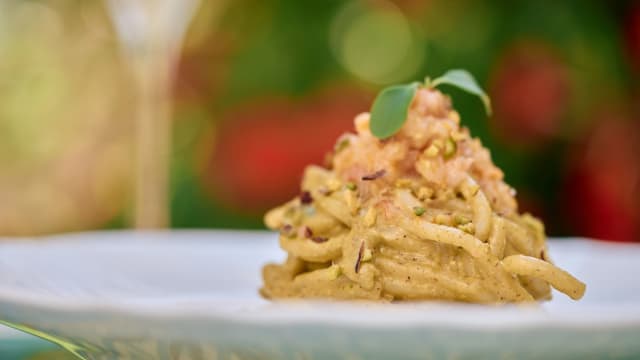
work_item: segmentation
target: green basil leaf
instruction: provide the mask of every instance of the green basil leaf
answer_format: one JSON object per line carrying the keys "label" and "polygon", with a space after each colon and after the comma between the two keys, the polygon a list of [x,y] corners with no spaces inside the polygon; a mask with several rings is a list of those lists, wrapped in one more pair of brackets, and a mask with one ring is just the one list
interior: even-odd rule
{"label": "green basil leaf", "polygon": [[471,74],[465,70],[455,69],[457,70],[450,70],[440,77],[431,81],[429,85],[432,87],[436,87],[437,85],[444,84],[452,85],[472,94],[479,96],[483,102],[486,112],[490,116],[492,112],[490,99],[478,84]]}
{"label": "green basil leaf", "polygon": [[384,89],[379,93],[374,101],[371,109],[370,126],[371,131],[377,138],[384,139],[390,137],[399,130],[407,119],[408,111],[410,105],[420,84],[417,82],[409,84],[391,86]]}

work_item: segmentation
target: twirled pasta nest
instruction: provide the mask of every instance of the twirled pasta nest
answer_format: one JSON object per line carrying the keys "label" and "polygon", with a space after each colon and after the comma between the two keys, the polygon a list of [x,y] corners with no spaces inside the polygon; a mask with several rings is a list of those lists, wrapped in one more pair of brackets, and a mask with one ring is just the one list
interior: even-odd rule
{"label": "twirled pasta nest", "polygon": [[450,300],[485,303],[519,302],[551,299],[550,285],[574,299],[582,298],[586,285],[550,262],[542,223],[530,215],[518,213],[513,190],[502,181],[503,173],[492,163],[489,153],[477,139],[471,139],[467,128],[460,128],[458,114],[452,110],[450,100],[436,90],[420,89],[412,103],[407,121],[399,133],[382,142],[369,132],[369,114],[362,114],[355,119],[357,134],[345,134],[338,140],[328,167],[310,166],[305,171],[300,196],[269,212],[265,217],[267,227],[280,231],[280,246],[289,254],[285,264],[269,264],[263,268],[264,286],[260,292],[267,298],[313,298],[395,300]]}

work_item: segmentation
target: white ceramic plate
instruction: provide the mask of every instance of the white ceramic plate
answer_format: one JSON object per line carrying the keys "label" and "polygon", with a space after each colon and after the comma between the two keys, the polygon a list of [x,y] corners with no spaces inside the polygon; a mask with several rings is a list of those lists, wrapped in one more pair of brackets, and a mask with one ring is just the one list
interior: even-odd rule
{"label": "white ceramic plate", "polygon": [[272,304],[260,298],[257,291],[261,284],[260,269],[265,262],[282,260],[284,255],[278,248],[275,234],[263,232],[202,231],[180,231],[160,233],[108,232],[84,233],[33,240],[4,239],[0,244],[0,318],[14,326],[58,343],[86,359],[132,358],[137,359],[307,359],[330,358],[362,359],[495,358],[632,358],[640,355],[640,247],[575,239],[551,240],[551,255],[557,263],[589,284],[583,301],[573,302],[561,294],[554,294],[554,300],[539,307],[502,306],[498,307],[430,303],[414,304],[314,303],[308,302]]}

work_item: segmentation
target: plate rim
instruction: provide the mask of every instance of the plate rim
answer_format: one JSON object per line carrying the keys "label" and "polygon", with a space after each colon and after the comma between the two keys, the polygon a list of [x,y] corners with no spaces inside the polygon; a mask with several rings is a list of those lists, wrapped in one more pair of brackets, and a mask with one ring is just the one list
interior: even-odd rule
{"label": "plate rim", "polygon": [[[156,301],[151,303],[143,301],[113,301],[98,303],[94,301],[71,301],[58,298],[46,298],[0,285],[0,310],[8,308],[15,310],[88,315],[113,314],[134,317],[164,319],[181,319],[196,317],[212,320],[239,322],[258,325],[281,324],[317,324],[374,328],[378,327],[393,328],[448,326],[467,329],[489,329],[574,328],[588,326],[595,329],[630,327],[640,329],[640,303],[618,307],[612,311],[601,306],[583,306],[577,311],[568,306],[563,306],[551,313],[542,306],[531,307],[518,305],[504,305],[500,306],[435,302],[422,303],[378,304],[398,317],[390,322],[387,315],[384,321],[379,321],[369,302],[365,308],[359,302],[296,301],[292,302],[286,301],[271,302],[264,300],[242,303],[242,299],[211,302],[186,301],[178,304],[191,306],[176,306],[175,298],[171,298],[172,308],[168,302]],[[38,243],[44,239],[54,246],[57,242],[80,241],[81,236],[94,235],[121,236],[142,235],[146,237],[170,234],[176,237],[183,233],[212,235],[233,234],[269,235],[274,233],[260,230],[199,230],[140,231],[117,230],[82,232],[46,236],[31,238]],[[640,244],[612,243],[583,238],[564,238],[563,242],[585,242],[593,246],[632,248],[640,252]],[[316,312],[303,311],[310,307],[317,307],[342,315],[324,318]],[[447,316],[448,311],[460,312],[467,316]],[[237,302],[249,312],[238,310],[238,304],[230,307],[231,302]],[[557,244],[559,238],[548,238]],[[420,316],[415,316],[415,310],[421,310]],[[584,313],[589,310],[591,315],[585,318]],[[494,319],[492,323],[486,323],[487,318]],[[19,241],[24,244],[25,238],[20,237]],[[7,242],[0,242],[1,247]]]}

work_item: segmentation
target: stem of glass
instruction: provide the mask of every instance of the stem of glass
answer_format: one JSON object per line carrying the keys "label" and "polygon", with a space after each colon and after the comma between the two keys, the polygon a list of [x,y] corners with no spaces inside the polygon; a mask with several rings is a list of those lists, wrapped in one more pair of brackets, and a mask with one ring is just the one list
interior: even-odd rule
{"label": "stem of glass", "polygon": [[154,46],[136,57],[134,64],[139,96],[135,130],[136,144],[136,159],[135,192],[134,206],[135,210],[134,224],[136,228],[165,228],[169,226],[170,217],[169,202],[169,176],[171,149],[171,104],[170,97],[173,67],[173,54],[161,46]]}

